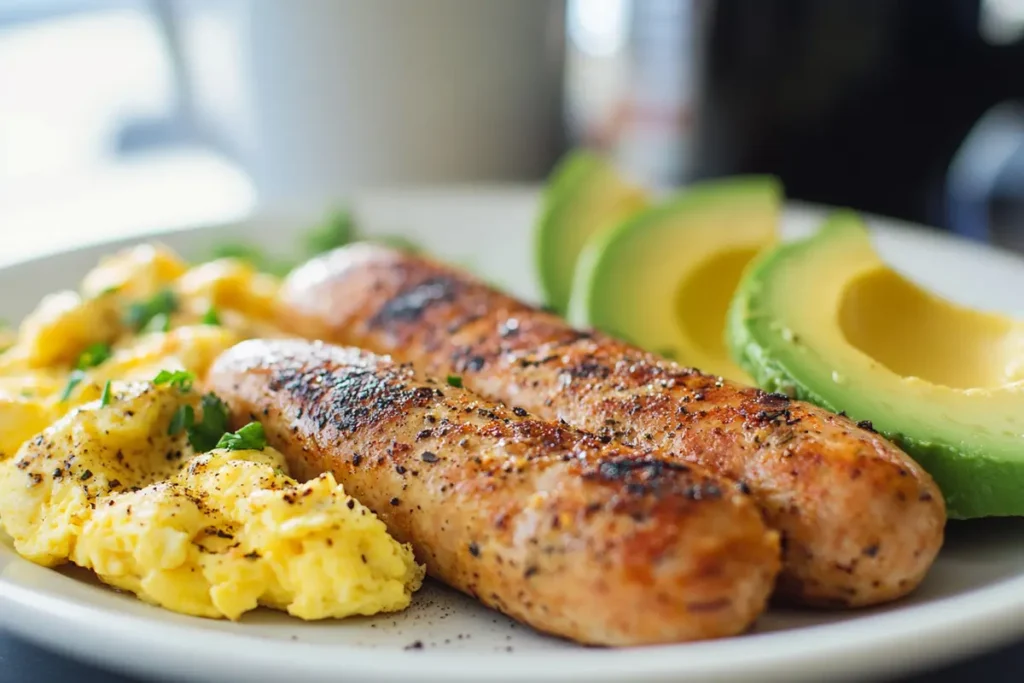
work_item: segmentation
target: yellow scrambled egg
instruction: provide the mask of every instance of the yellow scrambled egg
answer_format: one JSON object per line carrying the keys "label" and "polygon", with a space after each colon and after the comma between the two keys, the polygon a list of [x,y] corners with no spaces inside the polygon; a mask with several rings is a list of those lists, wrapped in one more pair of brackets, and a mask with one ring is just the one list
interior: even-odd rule
{"label": "yellow scrambled egg", "polygon": [[214,424],[219,400],[201,392],[201,380],[153,383],[160,371],[181,371],[180,378],[202,377],[217,354],[249,336],[280,336],[271,316],[278,281],[239,262],[220,261],[189,268],[169,250],[146,246],[123,252],[105,261],[85,279],[80,292],[65,292],[47,298],[23,323],[8,350],[0,354],[0,521],[23,557],[48,567],[70,562],[94,571],[101,580],[150,602],[186,614],[234,619],[262,604],[308,620],[404,609],[425,575],[408,546],[398,543],[374,514],[345,493],[329,474],[301,484],[290,477],[284,457],[259,439],[226,441],[227,448],[213,448],[219,432],[197,453],[192,430]]}

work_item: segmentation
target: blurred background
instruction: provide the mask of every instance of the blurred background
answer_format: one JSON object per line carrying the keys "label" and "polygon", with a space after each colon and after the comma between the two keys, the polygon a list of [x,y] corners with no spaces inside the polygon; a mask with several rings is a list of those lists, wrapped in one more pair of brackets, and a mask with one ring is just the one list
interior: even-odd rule
{"label": "blurred background", "polygon": [[359,189],[411,184],[539,182],[570,145],[587,145],[608,151],[635,179],[664,189],[709,176],[749,172],[777,173],[792,198],[852,206],[1024,250],[1024,105],[1024,0],[446,0],[301,0],[0,0],[0,253],[30,250],[73,236],[97,238],[129,230],[231,219],[263,206],[336,202]]}

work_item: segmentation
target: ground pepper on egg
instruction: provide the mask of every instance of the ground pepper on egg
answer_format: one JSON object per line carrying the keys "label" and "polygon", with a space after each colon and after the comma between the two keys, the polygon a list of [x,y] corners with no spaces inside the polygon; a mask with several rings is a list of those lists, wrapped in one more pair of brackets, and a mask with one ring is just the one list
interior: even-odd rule
{"label": "ground pepper on egg", "polygon": [[145,245],[109,257],[84,279],[80,292],[61,292],[45,299],[0,351],[0,522],[23,557],[49,567],[70,562],[94,571],[102,581],[169,609],[196,616],[236,618],[262,604],[308,620],[406,608],[425,575],[409,548],[393,540],[377,516],[348,496],[329,474],[301,484],[290,477],[284,457],[268,445],[258,421],[229,432],[226,408],[217,396],[203,392],[200,379],[218,353],[251,336],[283,336],[272,317],[278,281],[241,261],[228,259],[191,267],[166,248]]}

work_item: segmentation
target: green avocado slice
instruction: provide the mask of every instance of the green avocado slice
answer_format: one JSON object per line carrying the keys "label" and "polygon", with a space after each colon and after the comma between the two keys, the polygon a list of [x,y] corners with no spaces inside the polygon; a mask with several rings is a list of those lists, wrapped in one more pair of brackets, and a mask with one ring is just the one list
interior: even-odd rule
{"label": "green avocado slice", "polygon": [[745,275],[729,310],[728,341],[733,357],[766,390],[783,392],[870,424],[916,459],[934,478],[944,494],[950,518],[1024,515],[1024,324],[1004,316],[972,310],[935,296],[889,268],[875,251],[863,222],[856,214],[846,211],[834,214],[817,234],[804,240],[781,244],[757,258]]}
{"label": "green avocado slice", "polygon": [[540,214],[534,229],[534,244],[535,264],[546,306],[564,316],[568,305],[578,255],[589,237],[608,229],[647,205],[648,195],[644,190],[626,180],[609,161],[597,153],[582,149],[569,152],[555,167],[542,194]]}
{"label": "green avocado slice", "polygon": [[608,232],[590,239],[579,260],[569,319],[578,326],[593,327],[684,364],[736,381],[750,383],[751,379],[731,360],[724,341],[726,312],[744,268],[760,250],[775,242],[783,195],[780,183],[771,176],[738,176],[694,183],[672,199],[632,216]]}

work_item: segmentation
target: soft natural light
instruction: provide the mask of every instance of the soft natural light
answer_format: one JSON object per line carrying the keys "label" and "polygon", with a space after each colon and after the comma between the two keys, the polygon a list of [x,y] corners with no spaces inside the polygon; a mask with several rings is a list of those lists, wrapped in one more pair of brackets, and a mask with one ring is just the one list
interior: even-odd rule
{"label": "soft natural light", "polygon": [[162,122],[173,123],[175,100],[168,57],[156,17],[148,13],[149,4],[138,3],[63,14],[58,13],[4,24],[0,15],[0,207],[0,263],[83,242],[165,228],[235,219],[252,209],[256,196],[250,180],[238,167],[214,151],[180,141],[158,142],[127,155],[118,146],[130,126],[158,129]]}

